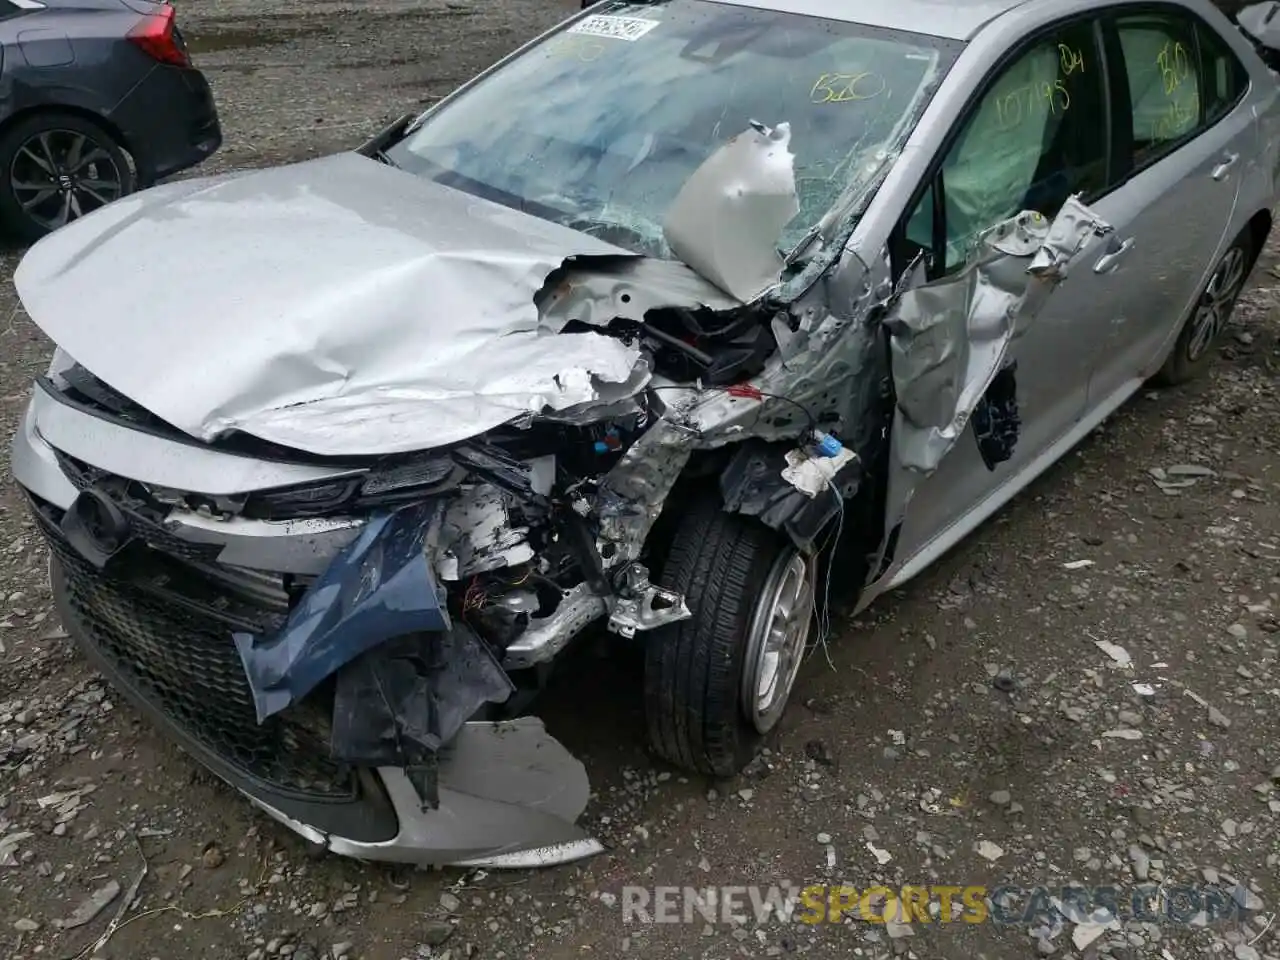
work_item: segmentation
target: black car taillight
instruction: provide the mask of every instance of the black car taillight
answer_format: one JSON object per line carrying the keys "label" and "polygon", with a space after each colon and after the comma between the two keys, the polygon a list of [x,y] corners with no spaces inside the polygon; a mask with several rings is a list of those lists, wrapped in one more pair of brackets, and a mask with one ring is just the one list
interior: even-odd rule
{"label": "black car taillight", "polygon": [[189,67],[191,63],[185,44],[175,26],[175,12],[173,7],[166,4],[159,12],[146,17],[128,31],[127,39],[157,61],[164,64],[182,67]]}

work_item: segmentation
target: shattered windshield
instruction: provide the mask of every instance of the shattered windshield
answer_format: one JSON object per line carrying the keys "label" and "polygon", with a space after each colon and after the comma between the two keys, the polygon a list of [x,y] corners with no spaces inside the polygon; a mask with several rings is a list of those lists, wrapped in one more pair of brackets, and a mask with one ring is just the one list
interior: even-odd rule
{"label": "shattered windshield", "polygon": [[800,208],[778,239],[780,249],[792,248],[850,185],[867,181],[899,150],[961,46],[950,41],[838,21],[698,0],[660,0],[651,3],[601,2],[590,15],[544,41],[429,116],[421,128],[386,153],[394,164],[448,185],[572,227],[641,254],[671,259],[662,231],[663,217],[683,183],[723,142],[747,129],[749,122],[790,123]]}

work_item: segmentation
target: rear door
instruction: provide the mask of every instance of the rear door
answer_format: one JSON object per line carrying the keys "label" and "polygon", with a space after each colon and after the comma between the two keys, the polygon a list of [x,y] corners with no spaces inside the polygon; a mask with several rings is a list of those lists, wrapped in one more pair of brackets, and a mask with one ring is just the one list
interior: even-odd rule
{"label": "rear door", "polygon": [[1248,85],[1247,71],[1214,30],[1188,9],[1176,5],[1146,4],[1117,7],[1105,20],[1118,154],[1124,181],[1094,208],[1116,226],[1114,257],[1094,267],[1099,310],[1106,310],[1108,323],[1089,388],[1089,408],[1112,407],[1159,367],[1167,346],[1202,287],[1221,250],[1231,238],[1225,235],[1232,220],[1244,167],[1257,159],[1257,136],[1252,114],[1243,101]]}

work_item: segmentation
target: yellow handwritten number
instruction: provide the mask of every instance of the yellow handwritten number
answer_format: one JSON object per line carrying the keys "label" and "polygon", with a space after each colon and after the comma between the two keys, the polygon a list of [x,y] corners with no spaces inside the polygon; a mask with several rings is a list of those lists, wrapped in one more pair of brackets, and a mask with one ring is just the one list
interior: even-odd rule
{"label": "yellow handwritten number", "polygon": [[1165,95],[1171,95],[1186,80],[1190,71],[1188,54],[1180,42],[1171,42],[1167,41],[1156,58],[1156,64],[1161,74]]}
{"label": "yellow handwritten number", "polygon": [[884,93],[886,88],[886,83],[883,77],[867,72],[860,73],[824,73],[817,80],[811,89],[811,102],[816,104],[839,103],[870,100]]}
{"label": "yellow handwritten number", "polygon": [[1152,138],[1153,142],[1162,142],[1176,139],[1189,129],[1196,119],[1196,111],[1175,101],[1170,101],[1160,117],[1153,122]]}
{"label": "yellow handwritten number", "polygon": [[1068,91],[1062,81],[1026,84],[996,99],[997,126],[1000,131],[1007,132],[1017,128],[1027,117],[1043,115],[1045,111],[1052,115],[1069,110],[1071,101]]}
{"label": "yellow handwritten number", "polygon": [[1060,63],[1063,76],[1070,76],[1077,72],[1083,72],[1085,68],[1084,58],[1080,51],[1071,48],[1064,44],[1059,44]]}

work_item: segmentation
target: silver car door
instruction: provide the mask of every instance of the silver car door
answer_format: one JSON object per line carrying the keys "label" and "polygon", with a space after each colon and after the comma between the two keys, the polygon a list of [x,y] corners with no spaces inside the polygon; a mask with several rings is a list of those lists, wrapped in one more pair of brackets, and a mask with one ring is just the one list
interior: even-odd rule
{"label": "silver car door", "polygon": [[1242,173],[1258,152],[1252,113],[1243,101],[1248,85],[1247,71],[1213,29],[1184,7],[1145,7],[1132,13],[1122,9],[1107,19],[1113,99],[1120,121],[1117,132],[1120,161],[1131,167],[1124,183],[1094,207],[1116,227],[1110,250],[1092,264],[1098,309],[1107,311],[1108,327],[1089,388],[1089,408],[1112,407],[1155,371],[1226,242],[1235,207]]}
{"label": "silver car door", "polygon": [[[1108,134],[1101,66],[1101,33],[1092,17],[1075,17],[1025,40],[989,78],[969,114],[960,121],[934,174],[904,219],[894,257],[901,269],[921,250],[931,257],[930,282],[961,272],[975,236],[1021,210],[1034,210],[1051,220],[1073,194],[1088,202],[1107,191]],[[888,524],[892,530],[907,499],[911,500],[893,546],[892,563],[880,566],[880,582],[865,593],[868,601],[886,582],[900,582],[950,545],[1012,494],[1046,452],[1075,426],[1084,409],[1098,330],[1094,326],[1096,288],[1091,272],[1076,268],[1040,307],[1025,333],[1012,342],[1006,360],[957,441],[932,472],[904,465],[900,450],[890,477]]]}

